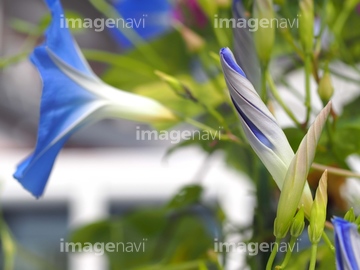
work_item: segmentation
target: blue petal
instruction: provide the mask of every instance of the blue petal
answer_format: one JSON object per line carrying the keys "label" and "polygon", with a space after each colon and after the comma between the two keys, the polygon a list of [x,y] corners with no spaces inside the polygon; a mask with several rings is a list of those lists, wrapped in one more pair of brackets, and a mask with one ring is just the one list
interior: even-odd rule
{"label": "blue petal", "polygon": [[[168,0],[118,0],[113,4],[115,9],[117,10],[124,20],[129,19],[134,22],[139,23],[140,21],[140,26],[132,28],[143,40],[148,40],[157,37],[171,29],[171,25],[172,7]],[[122,23],[121,20],[118,26],[120,29],[114,28],[109,29],[119,44],[126,48],[132,47],[133,43],[121,32]]]}
{"label": "blue petal", "polygon": [[[64,12],[62,8],[61,4],[59,0],[46,0],[47,3],[52,15],[52,21],[46,32],[46,42],[37,49],[45,50],[45,47],[47,47],[52,51],[60,58],[65,62],[74,68],[88,75],[93,76],[92,72],[85,61],[74,43],[73,38],[69,30],[61,27],[62,23],[61,22],[65,20]],[[37,58],[32,54],[31,59],[37,66]]]}
{"label": "blue petal", "polygon": [[[231,97],[233,103],[238,112],[247,125],[248,126],[259,141],[269,148],[273,148],[272,144],[269,140],[260,130],[246,115],[242,110],[239,105],[234,99],[235,98]],[[225,62],[229,67],[240,75],[246,78],[246,76],[242,69],[238,66],[231,51],[227,48],[222,48],[224,49],[221,49],[220,53],[223,58]],[[229,84],[235,89],[237,87],[230,82],[226,82]],[[260,111],[253,103],[252,106],[256,109]],[[236,91],[238,94],[242,96],[243,99],[247,99],[241,95],[238,91]],[[246,101],[250,103],[248,100]]]}
{"label": "blue petal", "polygon": [[73,41],[68,29],[61,28],[58,20],[63,12],[59,1],[49,0],[47,2],[52,11],[53,19],[51,24],[46,34],[46,42],[42,45],[35,49],[30,58],[33,63],[38,69],[43,81],[43,90],[41,100],[37,144],[34,152],[18,166],[14,176],[21,184],[35,196],[38,197],[42,195],[53,165],[57,155],[66,141],[79,127],[87,122],[89,117],[95,110],[94,104],[95,96],[86,90],[82,88],[63,73],[59,69],[50,58],[46,48],[51,50],[64,61],[76,69],[87,75],[92,75],[91,71],[78,53],[76,45]]}
{"label": "blue petal", "polygon": [[341,218],[336,217],[332,220],[334,225],[335,231],[336,260],[337,268],[341,270],[346,269],[359,270],[359,266],[356,257],[360,257],[360,254],[354,254],[354,248],[351,244],[355,241],[352,238],[352,233],[357,233],[357,227],[356,225],[345,220]]}
{"label": "blue petal", "polygon": [[246,76],[243,70],[239,67],[235,61],[232,53],[229,48],[222,48],[220,51],[220,53],[223,57],[225,61],[229,66],[230,67],[235,71],[241,75],[246,78]]}
{"label": "blue petal", "polygon": [[256,137],[257,137],[259,141],[269,148],[272,148],[273,146],[272,144],[262,132],[257,128],[243,112],[236,102],[235,102],[233,98],[231,96],[231,99],[236,109],[245,122],[251,130]]}
{"label": "blue petal", "polygon": [[61,149],[68,137],[67,136],[57,143],[50,148],[46,153],[42,155],[34,162],[33,161],[36,157],[35,153],[31,155],[18,165],[17,169],[14,176],[22,184],[24,188],[31,192],[35,197],[39,197],[42,195],[49,177],[55,160],[57,155]]}

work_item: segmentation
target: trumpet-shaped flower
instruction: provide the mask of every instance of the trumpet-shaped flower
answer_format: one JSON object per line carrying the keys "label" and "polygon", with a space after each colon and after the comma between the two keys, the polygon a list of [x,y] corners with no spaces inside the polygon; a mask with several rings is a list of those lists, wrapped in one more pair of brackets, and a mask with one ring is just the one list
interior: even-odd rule
{"label": "trumpet-shaped flower", "polygon": [[73,39],[68,29],[60,27],[60,21],[63,11],[59,0],[46,0],[47,4],[52,13],[52,21],[46,33],[46,41],[34,50],[31,56],[31,60],[38,69],[43,81],[43,90],[41,100],[40,116],[37,142],[34,152],[18,165],[14,177],[37,198],[42,195],[57,155],[69,137],[80,128],[99,119],[107,117],[119,117],[132,120],[143,121],[168,120],[174,119],[174,115],[159,103],[151,99],[116,89],[102,82],[91,70]]}
{"label": "trumpet-shaped flower", "polygon": [[[231,51],[227,48],[223,48],[220,52],[222,66],[225,77],[226,83],[230,92],[231,98],[236,109],[239,114],[242,126],[246,136],[251,146],[260,159],[272,176],[280,190],[282,189],[285,177],[291,162],[294,156],[294,153],[283,131],[259,96],[241,68],[237,64]],[[311,205],[313,201],[311,191],[307,183],[305,184],[302,201],[306,215],[310,214]]]}
{"label": "trumpet-shaped flower", "polygon": [[341,218],[335,217],[332,221],[334,225],[335,236],[336,258],[336,264],[338,270],[360,270],[360,235],[358,232],[356,224],[347,221]]}

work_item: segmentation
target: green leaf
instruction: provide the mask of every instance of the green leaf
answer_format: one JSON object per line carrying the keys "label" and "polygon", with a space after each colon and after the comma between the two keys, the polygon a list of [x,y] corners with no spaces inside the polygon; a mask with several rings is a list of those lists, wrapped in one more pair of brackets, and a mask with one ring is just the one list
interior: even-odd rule
{"label": "green leaf", "polygon": [[171,209],[173,209],[182,208],[190,205],[200,201],[201,200],[201,196],[203,192],[203,188],[201,186],[197,185],[189,185],[183,187],[168,203],[167,207]]}

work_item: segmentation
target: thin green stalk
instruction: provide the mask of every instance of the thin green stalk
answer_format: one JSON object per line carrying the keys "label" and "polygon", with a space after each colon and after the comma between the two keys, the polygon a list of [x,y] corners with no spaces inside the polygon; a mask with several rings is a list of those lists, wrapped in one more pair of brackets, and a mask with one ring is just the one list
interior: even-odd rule
{"label": "thin green stalk", "polygon": [[311,254],[310,263],[309,270],[315,270],[316,262],[317,248],[317,244],[312,244],[311,250]]}
{"label": "thin green stalk", "polygon": [[30,33],[27,37],[22,45],[19,53],[0,59],[0,69],[2,69],[9,65],[15,64],[25,59],[29,56],[33,49],[33,48],[36,44],[36,42],[39,37],[39,35],[34,35]]}
{"label": "thin green stalk", "polygon": [[275,99],[284,110],[287,114],[292,120],[299,128],[303,128],[302,127],[300,123],[296,118],[295,116],[285,103],[279,94],[274,82],[269,72],[267,72],[266,76],[269,86],[269,88],[271,92]]}
{"label": "thin green stalk", "polygon": [[[280,267],[278,268],[280,269],[284,269],[287,265],[291,257],[293,249],[292,248],[288,248],[286,255]],[[297,237],[291,236],[290,243],[289,242],[289,247],[293,247],[294,246],[297,239]]]}
{"label": "thin green stalk", "polygon": [[266,270],[272,270],[272,267],[276,256],[279,248],[279,244],[281,239],[277,238],[275,242],[275,244],[274,248],[273,248],[269,258],[266,266]]}
{"label": "thin green stalk", "polygon": [[216,135],[217,139],[219,140],[228,141],[232,141],[240,145],[244,145],[242,141],[239,138],[232,134],[230,135],[225,134],[221,134],[220,131],[213,129],[213,128],[206,125],[191,118],[187,117],[182,120],[189,124],[202,130],[210,132],[212,134]]}
{"label": "thin green stalk", "polygon": [[267,102],[267,94],[266,79],[268,71],[268,70],[267,66],[263,66],[261,69],[261,91],[260,93],[262,101],[266,104]]}
{"label": "thin green stalk", "polygon": [[334,25],[333,31],[337,37],[339,37],[348,18],[355,7],[360,1],[358,0],[348,0],[350,1],[345,1],[344,4],[343,8],[338,16]]}
{"label": "thin green stalk", "polygon": [[305,124],[307,125],[309,121],[311,112],[311,91],[310,86],[311,68],[311,56],[308,52],[305,56],[305,98],[306,116]]}
{"label": "thin green stalk", "polygon": [[335,248],[332,244],[330,240],[325,232],[325,230],[322,235],[322,237],[324,241],[328,246],[333,253],[335,253]]}
{"label": "thin green stalk", "polygon": [[0,69],[2,69],[9,65],[15,64],[27,58],[30,53],[30,51],[25,51],[27,52],[21,52],[17,54],[10,56],[9,57],[0,59]]}
{"label": "thin green stalk", "polygon": [[312,163],[312,168],[319,171],[323,171],[328,170],[328,173],[334,175],[342,176],[347,177],[352,177],[360,179],[360,174],[347,170],[333,167],[320,164],[316,163]]}
{"label": "thin green stalk", "polygon": [[113,67],[122,68],[120,69],[132,71],[140,76],[149,77],[153,78],[154,74],[153,67],[147,63],[141,60],[138,60],[132,57],[126,56],[128,55],[123,55],[111,53],[104,51],[88,49],[81,49],[86,59],[90,61],[93,61],[107,64]]}

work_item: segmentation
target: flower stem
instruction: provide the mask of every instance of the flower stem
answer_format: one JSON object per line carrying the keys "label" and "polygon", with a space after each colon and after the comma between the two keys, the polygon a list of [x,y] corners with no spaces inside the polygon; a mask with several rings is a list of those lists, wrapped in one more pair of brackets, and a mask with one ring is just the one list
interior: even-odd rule
{"label": "flower stem", "polygon": [[312,244],[311,250],[311,254],[310,263],[309,270],[315,270],[316,262],[317,246],[317,242],[316,244]]}
{"label": "flower stem", "polygon": [[316,163],[313,163],[312,166],[313,169],[320,171],[328,170],[328,173],[334,175],[349,177],[352,177],[360,179],[360,174],[347,170],[333,167],[320,164]]}
{"label": "flower stem", "polygon": [[184,121],[191,125],[200,129],[208,132],[217,137],[218,140],[228,141],[232,141],[240,145],[244,145],[243,141],[242,141],[236,136],[232,134],[223,134],[218,130],[213,129],[213,128],[206,125],[191,118],[187,117],[182,120]]}
{"label": "flower stem", "polygon": [[279,94],[274,82],[269,72],[267,71],[266,77],[269,85],[270,90],[272,94],[275,99],[283,109],[296,125],[297,126],[302,129],[300,122],[297,120],[295,116],[285,103]]}
{"label": "flower stem", "polygon": [[290,242],[289,245],[290,248],[288,248],[286,255],[280,267],[277,268],[279,269],[284,269],[287,265],[291,257],[293,249],[292,247],[294,246],[297,239],[297,237],[291,236]]}
{"label": "flower stem", "polygon": [[262,66],[261,71],[261,93],[260,91],[262,101],[266,104],[267,104],[267,93],[266,82],[266,78],[268,71],[268,70],[267,66]]}
{"label": "flower stem", "polygon": [[311,56],[308,52],[305,56],[305,98],[306,116],[305,125],[306,127],[308,123],[310,118],[311,108],[311,92],[310,85],[311,67]]}
{"label": "flower stem", "polygon": [[335,252],[335,249],[330,240],[325,232],[325,230],[322,235],[322,237],[324,241],[328,246],[331,250],[333,252]]}
{"label": "flower stem", "polygon": [[278,251],[279,244],[281,239],[277,238],[275,242],[274,248],[273,248],[269,258],[266,266],[266,270],[271,270],[276,256]]}

